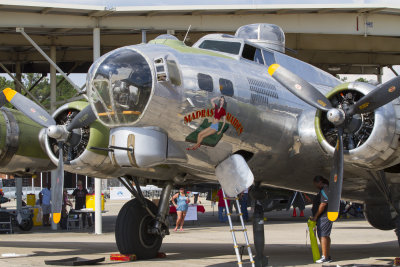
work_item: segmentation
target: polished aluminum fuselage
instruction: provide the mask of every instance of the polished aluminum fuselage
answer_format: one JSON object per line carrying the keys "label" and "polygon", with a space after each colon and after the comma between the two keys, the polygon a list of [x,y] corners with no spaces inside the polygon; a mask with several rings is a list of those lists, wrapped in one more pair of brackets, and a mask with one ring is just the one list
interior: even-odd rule
{"label": "polished aluminum fuselage", "polygon": [[[205,54],[197,54],[181,52],[166,45],[157,44],[131,46],[145,56],[151,63],[154,58],[165,57],[177,61],[183,83],[179,86],[174,86],[169,83],[154,82],[154,93],[150,103],[143,117],[136,126],[144,126],[155,125],[162,128],[168,132],[168,136],[178,142],[183,150],[192,145],[184,139],[201,124],[203,119],[195,119],[189,123],[185,123],[185,117],[199,110],[212,108],[209,100],[220,95],[218,82],[220,78],[232,81],[234,88],[234,97],[226,97],[227,105],[227,111],[239,121],[244,130],[239,134],[232,124],[221,140],[215,147],[203,146],[197,150],[187,152],[188,162],[177,167],[194,176],[215,180],[214,171],[216,165],[230,155],[242,150],[255,153],[248,163],[254,174],[256,180],[270,185],[308,191],[312,191],[312,177],[318,174],[328,175],[330,164],[329,155],[322,150],[317,140],[313,124],[315,115],[315,109],[297,98],[279,84],[268,74],[266,66],[248,60],[223,57]],[[288,57],[284,55],[275,58],[279,63],[288,65],[292,69],[297,67],[297,73],[314,84],[318,88],[325,94],[340,82],[333,77],[307,64]],[[198,72],[209,75],[213,78],[214,88],[213,92],[204,91],[200,89],[197,81]],[[299,123],[302,115],[306,121],[306,128],[301,129],[306,132],[307,140],[300,140]]]}
{"label": "polished aluminum fuselage", "polygon": [[[210,99],[221,95],[218,79],[227,79],[233,82],[234,92],[233,97],[225,97],[227,102],[227,110],[240,124],[242,129],[240,132],[231,125],[219,143],[214,147],[203,146],[196,150],[187,150],[188,162],[175,167],[193,178],[216,180],[214,173],[216,165],[230,155],[244,150],[253,154],[248,163],[255,176],[255,180],[273,186],[311,192],[315,191],[311,179],[316,175],[329,176],[331,164],[332,151],[321,146],[315,130],[314,122],[316,110],[293,95],[268,75],[267,66],[241,58],[220,56],[182,51],[164,44],[149,44],[130,47],[145,56],[150,64],[155,58],[166,57],[177,62],[182,80],[181,86],[177,86],[163,82],[154,81],[154,93],[144,116],[135,126],[143,126],[156,125],[168,132],[168,136],[176,141],[183,151],[191,145],[184,139],[201,124],[204,118],[193,119],[189,124],[184,118],[199,111],[212,108]],[[275,52],[276,62],[284,66],[311,83],[325,94],[341,83],[336,78],[308,64],[279,53]],[[345,179],[342,198],[363,201],[368,197],[371,182],[366,172],[367,168],[351,161],[345,163]],[[211,92],[200,89],[197,78],[198,73],[210,75],[213,79],[214,90]],[[389,116],[395,113],[391,106],[382,112]],[[393,120],[380,125],[393,129]],[[384,138],[392,140],[393,136],[380,136],[387,144]],[[364,153],[361,158],[369,156]]]}

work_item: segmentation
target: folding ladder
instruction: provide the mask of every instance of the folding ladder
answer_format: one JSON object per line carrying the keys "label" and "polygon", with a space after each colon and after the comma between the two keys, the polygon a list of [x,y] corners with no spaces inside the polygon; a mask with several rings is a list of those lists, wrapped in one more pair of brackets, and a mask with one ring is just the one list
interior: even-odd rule
{"label": "folding ladder", "polygon": [[[243,214],[240,209],[239,198],[238,196],[234,197],[226,197],[224,190],[222,190],[228,219],[230,228],[230,231],[232,235],[234,245],[234,249],[236,254],[239,267],[242,267],[242,256],[239,250],[239,248],[236,237],[235,232],[243,232],[244,234],[245,239],[249,257],[250,259],[251,266],[254,267],[255,265],[247,233],[247,231],[243,218]],[[226,200],[229,200],[236,201],[237,207],[238,208],[241,225],[241,228],[237,229],[233,228],[233,225],[231,216],[231,212],[229,209],[228,201]]]}

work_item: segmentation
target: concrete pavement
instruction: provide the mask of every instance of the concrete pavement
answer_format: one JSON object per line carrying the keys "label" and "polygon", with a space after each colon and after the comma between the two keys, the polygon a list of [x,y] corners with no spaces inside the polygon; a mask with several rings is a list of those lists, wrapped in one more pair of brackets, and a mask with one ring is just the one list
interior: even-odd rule
{"label": "concrete pavement", "polygon": [[[44,266],[44,260],[54,260],[77,256],[91,259],[105,256],[107,265],[116,266],[121,264],[139,266],[175,266],[179,265],[192,266],[236,266],[235,256],[228,225],[217,222],[217,212],[213,213],[209,202],[205,203],[206,214],[200,214],[198,223],[186,222],[185,232],[172,232],[164,240],[161,250],[167,254],[167,258],[129,263],[114,263],[109,261],[110,253],[117,253],[117,248],[115,244],[114,231],[116,216],[123,202],[119,201],[107,201],[106,208],[109,212],[103,217],[104,235],[93,235],[93,229],[87,229],[79,231],[53,231],[49,228],[35,227],[29,232],[19,232],[12,235],[0,234],[0,255],[6,253],[33,254],[33,256],[17,258],[0,258],[0,266]],[[348,219],[335,222],[332,233],[332,256],[335,262],[331,264],[338,264],[342,265],[354,263],[363,264],[393,264],[393,258],[400,255],[397,240],[393,231],[382,231],[372,228],[366,221],[358,219]],[[321,266],[313,263],[309,241],[306,247],[306,218],[291,218],[291,211],[280,211],[278,212],[266,213],[267,219],[265,226],[266,247],[265,252],[270,258],[270,265],[275,266]],[[250,240],[253,240],[251,223],[248,224]],[[238,233],[239,240],[243,242],[242,234]],[[309,215],[308,209],[305,217]]]}

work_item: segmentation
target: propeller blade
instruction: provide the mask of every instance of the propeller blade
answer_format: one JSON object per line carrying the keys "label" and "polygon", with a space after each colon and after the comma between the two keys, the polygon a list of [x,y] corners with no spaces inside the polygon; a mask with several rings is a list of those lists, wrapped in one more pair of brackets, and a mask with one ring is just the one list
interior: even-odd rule
{"label": "propeller blade", "polygon": [[[11,103],[15,107],[25,115],[37,123],[44,127],[48,127],[57,123],[55,121],[48,112],[38,105],[26,97],[11,88],[7,88],[2,91],[7,101]],[[2,104],[2,98],[0,93],[0,104]]]}
{"label": "propeller blade", "polygon": [[380,107],[392,101],[400,96],[400,76],[392,79],[385,83],[378,86],[372,91],[363,97],[353,105],[350,108],[348,112],[349,115],[371,112]]}
{"label": "propeller blade", "polygon": [[90,104],[87,106],[82,110],[72,119],[71,123],[67,126],[67,130],[70,132],[74,129],[81,128],[89,125],[97,119],[95,114],[92,109]]}
{"label": "propeller blade", "polygon": [[52,199],[52,207],[53,219],[54,223],[58,224],[60,222],[61,216],[62,205],[63,197],[64,177],[63,158],[63,142],[58,142],[59,150],[59,159],[57,171],[57,175],[56,184],[53,188],[54,188],[54,194],[52,194],[53,198]]}
{"label": "propeller blade", "polygon": [[338,218],[340,206],[340,202],[342,189],[343,179],[344,150],[343,145],[343,128],[338,128],[338,133],[337,142],[334,153],[333,158],[333,164],[330,177],[329,189],[328,200],[328,207],[327,216],[330,221],[334,221]]}
{"label": "propeller blade", "polygon": [[272,64],[268,69],[268,73],[276,80],[285,87],[291,92],[305,102],[316,108],[327,112],[332,106],[330,102],[322,93],[309,83],[280,65],[276,64]]}

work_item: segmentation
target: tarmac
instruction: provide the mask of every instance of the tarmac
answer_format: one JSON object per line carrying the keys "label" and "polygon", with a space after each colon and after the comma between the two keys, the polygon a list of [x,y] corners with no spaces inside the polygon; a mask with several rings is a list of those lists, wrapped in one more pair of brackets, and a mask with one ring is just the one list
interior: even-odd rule
{"label": "tarmac", "polygon": [[[160,251],[165,252],[168,257],[165,258],[125,263],[110,261],[110,254],[118,252],[115,242],[114,229],[117,214],[125,201],[106,201],[106,212],[103,216],[103,235],[93,235],[94,228],[70,231],[62,230],[53,231],[48,227],[37,226],[27,233],[17,230],[15,234],[0,234],[0,266],[45,266],[44,260],[57,260],[73,257],[80,257],[90,259],[105,257],[105,261],[100,265],[115,266],[212,266],[218,267],[237,265],[228,224],[218,222],[217,209],[213,210],[210,202],[202,200],[206,210],[204,214],[199,213],[198,221],[190,221],[185,223],[184,232],[173,232],[165,238]],[[331,254],[334,262],[324,266],[333,266],[351,264],[362,264],[391,266],[395,257],[400,256],[399,248],[394,231],[383,231],[372,228],[364,219],[341,219],[334,223],[331,237],[332,241]],[[311,250],[306,233],[306,219],[310,214],[310,210],[306,209],[305,218],[291,218],[291,211],[277,211],[266,213],[265,230],[265,237],[266,241],[265,254],[269,256],[269,262],[271,266],[322,266],[318,264],[313,264]],[[20,257],[6,258],[1,255],[10,253],[20,254],[27,254]],[[251,243],[253,239],[251,221],[247,225]],[[240,242],[244,242],[243,234],[239,232],[237,236]],[[12,202],[2,206],[11,206],[16,204]],[[244,263],[249,258],[245,254]]]}

